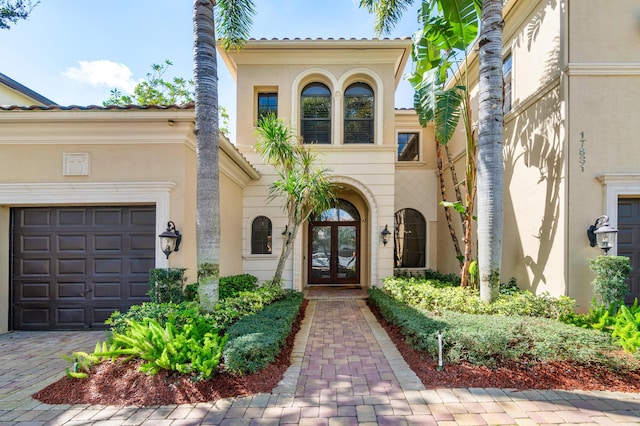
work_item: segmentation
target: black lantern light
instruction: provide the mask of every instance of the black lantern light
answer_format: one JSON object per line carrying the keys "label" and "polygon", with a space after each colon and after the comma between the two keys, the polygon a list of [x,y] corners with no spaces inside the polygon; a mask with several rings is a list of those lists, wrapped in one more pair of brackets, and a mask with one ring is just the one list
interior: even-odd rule
{"label": "black lantern light", "polygon": [[596,219],[595,223],[588,228],[587,233],[591,247],[595,247],[596,245],[602,249],[606,255],[611,248],[615,245],[618,229],[609,225],[609,218],[605,214]]}
{"label": "black lantern light", "polygon": [[388,225],[385,225],[385,227],[383,231],[381,233],[383,245],[386,246],[389,241],[389,236],[390,238],[391,233],[388,229]]}
{"label": "black lantern light", "polygon": [[182,237],[179,231],[176,230],[174,222],[170,221],[167,224],[167,228],[164,232],[159,235],[161,248],[167,259],[171,253],[179,251],[179,247]]}

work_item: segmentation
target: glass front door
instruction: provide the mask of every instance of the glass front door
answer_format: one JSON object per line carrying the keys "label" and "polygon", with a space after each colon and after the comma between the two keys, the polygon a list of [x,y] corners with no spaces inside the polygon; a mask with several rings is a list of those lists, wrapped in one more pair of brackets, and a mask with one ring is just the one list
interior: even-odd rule
{"label": "glass front door", "polygon": [[359,246],[360,229],[359,216],[354,206],[344,200],[340,200],[335,208],[330,209],[315,217],[309,227],[309,284],[358,284],[360,271]]}

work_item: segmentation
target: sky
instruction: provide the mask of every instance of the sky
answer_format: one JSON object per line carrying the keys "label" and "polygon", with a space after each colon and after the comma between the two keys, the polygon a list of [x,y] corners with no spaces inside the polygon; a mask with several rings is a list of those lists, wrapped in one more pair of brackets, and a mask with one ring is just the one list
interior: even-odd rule
{"label": "sky", "polygon": [[[163,77],[168,80],[174,76],[193,78],[193,0],[40,0],[28,19],[11,25],[10,30],[0,30],[0,72],[61,105],[102,105],[114,87],[127,94],[150,72],[152,64],[161,64],[167,59],[174,63]],[[373,38],[373,18],[366,10],[359,7],[360,0],[255,0],[256,10],[250,38]],[[233,137],[235,125],[235,84],[223,62],[218,60],[219,103],[229,110],[231,117],[230,129]],[[418,29],[417,4],[405,13],[402,20],[388,37],[409,37]],[[396,107],[413,107],[412,91],[407,81],[402,81],[396,93]]]}

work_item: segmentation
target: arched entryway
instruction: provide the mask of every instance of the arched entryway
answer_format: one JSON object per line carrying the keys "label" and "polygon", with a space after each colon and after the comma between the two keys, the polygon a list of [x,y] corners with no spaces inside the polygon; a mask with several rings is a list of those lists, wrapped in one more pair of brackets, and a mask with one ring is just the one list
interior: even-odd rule
{"label": "arched entryway", "polygon": [[360,284],[361,266],[360,234],[361,230],[360,214],[353,204],[343,199],[339,199],[332,207],[312,217],[309,223],[308,252],[308,285],[351,285]]}

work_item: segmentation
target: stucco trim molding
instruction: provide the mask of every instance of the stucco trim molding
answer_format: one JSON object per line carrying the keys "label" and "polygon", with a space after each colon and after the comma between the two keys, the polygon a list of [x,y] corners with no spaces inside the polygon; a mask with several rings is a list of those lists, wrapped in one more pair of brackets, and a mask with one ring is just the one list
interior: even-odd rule
{"label": "stucco trim molding", "polygon": [[[106,183],[6,183],[0,184],[0,206],[39,206],[109,204],[132,204],[141,203],[156,204],[156,234],[162,233],[168,220],[170,220],[170,193],[177,185],[172,182],[110,182]],[[167,267],[168,263],[161,251],[159,245],[156,245],[156,267],[160,268]]]}
{"label": "stucco trim molding", "polygon": [[[632,174],[617,173],[615,174],[607,174],[596,177],[602,184],[604,188],[604,212],[610,219],[613,227],[617,226],[618,220],[618,201],[620,197],[631,196],[640,196],[640,174],[630,173]],[[610,251],[610,255],[617,255],[617,246]]]}
{"label": "stucco trim molding", "polygon": [[640,75],[640,63],[569,63],[564,70],[567,75],[572,76],[636,76]]}
{"label": "stucco trim molding", "polygon": [[[378,287],[378,279],[379,275],[378,271],[379,259],[380,234],[378,225],[379,221],[379,209],[375,197],[368,187],[358,180],[348,176],[339,175],[335,175],[330,177],[331,182],[347,185],[359,192],[366,202],[368,206],[370,214],[370,222],[368,228],[370,243],[370,255],[369,264],[370,278],[368,286]],[[363,280],[361,276],[361,281]]]}

